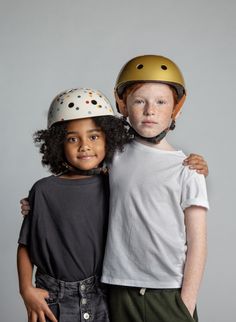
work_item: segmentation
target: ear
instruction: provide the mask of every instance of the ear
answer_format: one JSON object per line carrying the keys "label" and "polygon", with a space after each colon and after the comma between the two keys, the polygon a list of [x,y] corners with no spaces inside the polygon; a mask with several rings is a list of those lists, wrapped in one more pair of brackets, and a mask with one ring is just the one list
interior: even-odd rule
{"label": "ear", "polygon": [[115,90],[115,92],[116,106],[119,113],[123,115],[124,117],[128,117],[128,112],[127,107],[123,100],[119,98],[118,94],[116,92]]}
{"label": "ear", "polygon": [[186,98],[186,96],[185,94],[175,106],[172,113],[172,119],[176,119],[181,113],[181,109],[183,105]]}
{"label": "ear", "polygon": [[182,110],[179,110],[176,115],[176,112],[174,115],[174,109],[173,112],[172,116],[175,115],[174,119],[176,119],[182,114]]}
{"label": "ear", "polygon": [[121,113],[124,117],[128,117],[128,111],[127,106],[124,102],[123,100],[122,102],[122,106],[120,106]]}

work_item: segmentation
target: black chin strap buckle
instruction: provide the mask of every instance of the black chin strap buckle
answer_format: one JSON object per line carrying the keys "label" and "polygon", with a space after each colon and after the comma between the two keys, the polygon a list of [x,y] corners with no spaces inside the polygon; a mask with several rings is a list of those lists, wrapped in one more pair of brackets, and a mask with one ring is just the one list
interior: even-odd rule
{"label": "black chin strap buckle", "polygon": [[174,130],[176,125],[175,122],[175,120],[172,120],[171,124],[169,128],[170,130]]}

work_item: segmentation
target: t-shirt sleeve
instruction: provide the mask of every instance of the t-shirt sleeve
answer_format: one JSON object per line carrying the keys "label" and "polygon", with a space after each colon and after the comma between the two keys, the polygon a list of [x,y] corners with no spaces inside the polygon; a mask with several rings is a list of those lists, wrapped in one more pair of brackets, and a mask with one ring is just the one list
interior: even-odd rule
{"label": "t-shirt sleeve", "polygon": [[182,209],[184,210],[189,207],[192,206],[198,206],[203,207],[207,209],[209,209],[209,205],[206,186],[205,178],[203,175],[199,174],[194,171],[188,170],[191,171],[189,177],[185,180],[184,181],[182,189],[181,204]]}
{"label": "t-shirt sleeve", "polygon": [[28,199],[29,201],[30,206],[30,210],[29,214],[24,217],[22,225],[20,231],[18,241],[18,243],[26,246],[30,243],[29,238],[30,240],[30,234],[31,226],[33,215],[34,200],[35,192],[33,188],[32,188],[29,193]]}

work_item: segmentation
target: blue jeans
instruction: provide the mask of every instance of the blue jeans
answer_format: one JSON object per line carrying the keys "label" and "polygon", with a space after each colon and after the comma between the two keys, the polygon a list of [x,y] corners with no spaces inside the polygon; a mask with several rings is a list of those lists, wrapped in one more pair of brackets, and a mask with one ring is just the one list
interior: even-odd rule
{"label": "blue jeans", "polygon": [[[37,272],[36,275],[36,287],[44,289],[49,292],[49,299],[46,300],[49,307],[59,322],[110,322],[107,303],[107,291],[105,286],[99,282],[99,278],[97,276],[93,276],[81,281],[69,282],[58,280],[50,276]],[[49,322],[48,318],[46,321]]]}

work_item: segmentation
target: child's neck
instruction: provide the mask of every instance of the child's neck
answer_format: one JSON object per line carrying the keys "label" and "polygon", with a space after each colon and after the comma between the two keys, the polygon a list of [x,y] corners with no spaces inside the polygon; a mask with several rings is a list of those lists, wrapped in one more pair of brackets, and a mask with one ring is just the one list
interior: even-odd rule
{"label": "child's neck", "polygon": [[67,172],[67,173],[61,175],[58,177],[65,179],[72,179],[76,180],[80,179],[84,179],[92,177],[92,175],[90,176],[82,175],[71,172]]}
{"label": "child's neck", "polygon": [[146,141],[140,138],[136,138],[136,140],[142,144],[155,148],[160,150],[171,151],[175,151],[175,149],[169,144],[165,138],[163,139],[158,143],[157,144]]}

